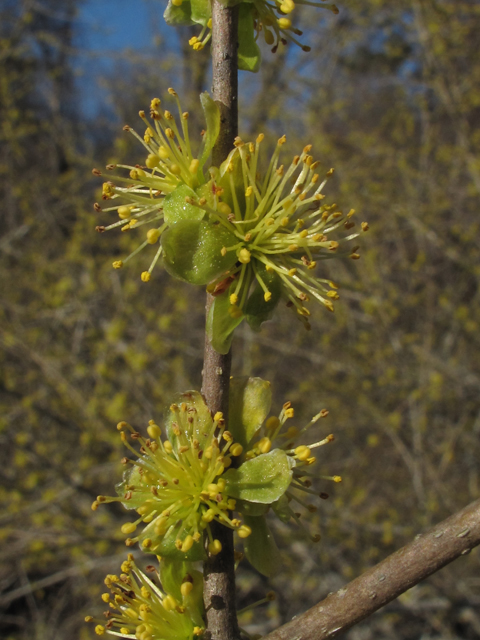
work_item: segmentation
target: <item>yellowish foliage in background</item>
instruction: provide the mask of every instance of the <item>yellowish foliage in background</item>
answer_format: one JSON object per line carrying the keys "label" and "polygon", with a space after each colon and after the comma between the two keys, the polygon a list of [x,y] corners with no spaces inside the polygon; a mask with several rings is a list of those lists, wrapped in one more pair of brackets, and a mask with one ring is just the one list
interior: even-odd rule
{"label": "yellowish foliage in background", "polygon": [[[334,318],[316,310],[309,333],[285,310],[258,335],[243,327],[234,342],[236,374],[254,374],[271,381],[277,407],[287,398],[294,404],[299,422],[326,406],[336,441],[328,450],[328,467],[343,475],[342,485],[317,488],[332,494],[313,517],[324,538],[314,549],[294,530],[272,522],[281,540],[286,569],[267,584],[242,563],[239,575],[239,599],[246,605],[273,587],[280,597],[263,618],[243,621],[253,631],[265,632],[290,618],[411,539],[416,533],[479,497],[480,376],[479,235],[480,145],[480,8],[476,2],[414,0],[399,4],[377,0],[366,4],[352,0],[338,17],[320,18],[302,7],[303,21],[321,20],[309,54],[280,51],[267,59],[254,83],[242,77],[241,135],[286,133],[290,150],[312,141],[315,157],[337,170],[328,188],[340,207],[353,206],[371,227],[362,240],[361,261],[331,264],[331,277],[341,285]],[[119,528],[128,515],[112,506],[93,513],[89,506],[97,494],[110,493],[122,475],[115,423],[122,419],[144,428],[150,418],[160,421],[173,393],[200,386],[203,343],[203,292],[171,280],[159,269],[147,286],[133,273],[112,271],[111,260],[132,247],[128,233],[106,239],[93,232],[99,218],[91,207],[98,185],[90,176],[90,167],[120,160],[131,151],[121,127],[144,104],[171,84],[172,58],[167,59],[160,87],[158,68],[133,60],[107,80],[118,120],[118,134],[103,122],[86,124],[72,99],[68,33],[42,14],[17,11],[0,39],[0,192],[2,200],[0,338],[0,472],[1,478],[0,627],[5,638],[89,638],[81,622],[85,606],[100,593],[100,576],[115,568],[125,552]],[[480,630],[478,556],[473,552],[348,633],[348,638],[409,637],[474,637]],[[177,80],[182,68],[191,106],[207,83],[207,58],[179,51],[174,61]],[[66,24],[74,24],[74,2],[65,17]]]}

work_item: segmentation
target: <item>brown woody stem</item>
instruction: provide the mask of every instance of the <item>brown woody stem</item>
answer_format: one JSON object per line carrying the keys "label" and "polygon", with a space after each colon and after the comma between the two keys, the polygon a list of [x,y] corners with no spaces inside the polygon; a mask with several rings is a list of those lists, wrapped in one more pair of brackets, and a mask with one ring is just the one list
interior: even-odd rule
{"label": "brown woody stem", "polygon": [[[237,50],[238,30],[237,7],[225,7],[216,0],[212,1],[212,56],[213,78],[213,98],[220,109],[221,121],[220,133],[212,153],[212,165],[218,167],[226,158],[233,146],[233,142],[238,132],[238,83]],[[204,599],[208,632],[213,640],[238,640],[239,634],[236,612],[233,531],[212,521],[211,527],[214,538],[220,540],[223,550],[217,555],[209,557],[204,564]],[[214,351],[206,335],[205,344],[202,392],[212,413],[222,411],[226,419],[228,415],[228,397],[231,362],[231,353],[222,355]],[[213,297],[207,294],[206,311],[207,315],[213,301]]]}
{"label": "brown woody stem", "polygon": [[413,542],[397,551],[341,589],[293,620],[267,635],[263,640],[323,640],[335,638],[438,570],[480,544],[480,500],[477,500],[423,534],[417,535]]}

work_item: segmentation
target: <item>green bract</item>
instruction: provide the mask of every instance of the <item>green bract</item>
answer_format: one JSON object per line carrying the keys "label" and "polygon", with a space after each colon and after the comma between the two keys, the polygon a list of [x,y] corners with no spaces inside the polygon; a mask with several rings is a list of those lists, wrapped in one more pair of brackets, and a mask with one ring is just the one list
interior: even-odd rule
{"label": "green bract", "polygon": [[[330,435],[310,445],[294,444],[318,419],[327,417],[328,411],[322,409],[302,430],[292,426],[285,429],[286,421],[294,417],[294,410],[289,401],[284,404],[278,417],[272,416],[265,419],[269,412],[271,403],[270,384],[258,378],[232,380],[232,407],[229,418],[235,438],[240,442],[246,443],[245,450],[241,457],[242,464],[236,469],[231,469],[223,475],[228,483],[235,484],[234,492],[237,499],[237,509],[242,512],[245,524],[253,532],[244,542],[245,552],[248,559],[262,574],[271,575],[278,567],[278,551],[264,515],[271,509],[283,522],[295,521],[301,526],[300,514],[289,505],[292,501],[311,512],[317,508],[298,496],[298,492],[308,495],[318,495],[323,498],[329,497],[324,493],[317,494],[312,487],[312,478],[341,482],[340,476],[314,475],[307,469],[316,462],[313,450],[332,441],[334,436]],[[271,487],[271,480],[274,476],[273,468],[282,476],[283,482]],[[309,537],[315,542],[321,537],[317,534]]]}
{"label": "green bract", "polygon": [[279,569],[281,565],[280,558],[280,553],[264,516],[244,516],[245,524],[251,528],[252,534],[244,542],[245,555],[251,564],[263,575],[270,576],[276,573]]}
{"label": "green bract", "polygon": [[[118,423],[124,445],[134,454],[134,459],[123,459],[127,467],[123,480],[117,487],[118,497],[99,497],[94,504],[94,509],[102,502],[121,502],[125,508],[137,511],[137,519],[122,526],[122,532],[130,537],[141,524],[145,526],[133,537],[126,538],[127,547],[139,542],[145,551],[177,560],[194,561],[203,559],[205,551],[201,542],[204,529],[210,538],[209,552],[214,554],[220,552],[219,541],[213,539],[209,523],[214,520],[237,531],[240,537],[248,537],[252,530],[229,512],[256,516],[264,514],[270,505],[282,498],[291,483],[295,458],[279,448],[272,451],[253,449],[244,457],[244,448],[239,440],[247,444],[259,431],[270,407],[269,384],[259,379],[232,379],[233,390],[230,418],[238,438],[225,429],[225,421],[221,412],[212,417],[201,395],[195,391],[189,391],[177,397],[165,415],[166,439],[162,439],[160,427],[151,421],[147,428],[149,438],[145,438],[126,423]],[[238,468],[230,468],[233,460],[242,461]],[[140,445],[139,453],[130,443],[129,438]]]}
{"label": "green bract", "polygon": [[290,485],[292,474],[288,456],[283,450],[275,449],[245,462],[236,469],[229,469],[223,476],[226,482],[226,490],[229,495],[245,502],[251,502],[265,504],[271,504],[280,498]]}
{"label": "green bract", "polygon": [[223,256],[221,252],[222,247],[235,241],[235,237],[227,230],[217,224],[196,220],[181,220],[165,231],[161,241],[164,252],[164,266],[171,275],[195,285],[205,285],[218,278],[232,267],[236,261],[235,255],[229,254]]}
{"label": "green bract", "polygon": [[[250,543],[245,547],[248,558],[260,572],[270,573],[275,565],[276,547],[269,547],[272,539],[264,518],[270,508],[283,521],[300,519],[289,503],[296,500],[311,511],[315,509],[296,497],[296,490],[312,493],[309,467],[316,461],[311,450],[332,441],[331,435],[311,445],[295,445],[295,439],[329,412],[321,411],[302,431],[292,427],[284,429],[285,423],[295,415],[290,403],[285,403],[279,416],[267,418],[271,403],[270,383],[258,378],[232,378],[229,416],[230,431],[225,431],[225,421],[221,412],[212,417],[200,393],[192,391],[179,395],[166,413],[165,420],[166,438],[162,439],[160,427],[152,421],[147,425],[148,439],[125,423],[119,423],[122,440],[134,457],[123,461],[126,466],[123,482],[117,486],[118,497],[99,496],[92,507],[96,509],[101,502],[121,502],[126,509],[136,510],[138,517],[122,526],[122,532],[129,536],[126,541],[127,547],[139,542],[143,550],[177,562],[204,560],[203,531],[207,532],[209,553],[216,554],[221,550],[220,542],[214,539],[209,523],[214,520],[236,531],[240,538],[247,539],[251,534],[258,543]],[[165,573],[164,581],[173,595],[178,596]],[[340,477],[318,476],[340,482]],[[138,453],[129,439],[141,446]],[[168,570],[178,576],[175,564]]]}
{"label": "green bract", "polygon": [[[276,0],[272,2],[265,0],[220,0],[226,6],[232,6],[239,5],[238,22],[238,69],[256,72],[260,68],[261,55],[257,40],[262,32],[267,45],[272,46],[272,52],[276,52],[280,43],[285,44],[292,42],[301,47],[303,51],[310,52],[310,47],[301,44],[296,37],[302,35],[301,31],[293,26],[290,16],[296,4],[312,6],[329,10],[336,14],[338,10],[334,4],[315,2],[308,0]],[[211,8],[209,0],[170,0],[163,16],[167,23],[173,26],[198,24],[201,28],[198,36],[193,37],[188,41],[194,50],[202,50],[211,38],[212,23],[211,18]]]}
{"label": "green bract", "polygon": [[[116,213],[119,221],[96,227],[101,232],[116,228],[128,233],[143,226],[144,240],[132,253],[122,260],[116,260],[113,264],[114,268],[120,268],[138,253],[150,245],[158,246],[148,269],[142,273],[142,281],[149,281],[155,265],[162,256],[163,245],[158,242],[169,226],[182,221],[198,222],[204,218],[204,213],[185,202],[185,197],[198,198],[208,203],[211,199],[210,175],[206,171],[205,166],[218,136],[220,125],[220,114],[217,106],[207,93],[201,94],[200,98],[206,122],[206,129],[200,144],[194,145],[190,139],[188,124],[189,113],[182,112],[177,93],[172,89],[168,89],[178,108],[178,123],[170,110],[162,110],[160,98],[151,100],[149,121],[144,111],[138,112],[146,127],[145,133],[141,136],[128,126],[123,127],[135,136],[144,148],[144,155],[130,165],[123,164],[107,165],[107,170],[112,171],[119,169],[128,171],[127,175],[112,175],[111,179],[103,184],[102,199],[107,202],[107,206],[94,205],[96,211]],[[101,175],[100,171],[94,169],[94,175]]]}
{"label": "green bract", "polygon": [[[235,147],[219,170],[212,169],[211,199],[186,196],[188,203],[204,211],[211,221],[218,221],[218,229],[229,231],[231,235],[220,250],[225,260],[230,254],[236,261],[227,273],[223,274],[206,289],[216,297],[207,317],[207,332],[214,348],[221,353],[228,353],[235,329],[245,317],[253,330],[259,330],[263,322],[271,318],[281,298],[295,310],[307,329],[310,328],[308,302],[313,297],[330,311],[334,310],[333,302],[339,298],[337,285],[328,278],[316,274],[318,262],[337,257],[358,259],[357,247],[343,248],[345,242],[355,239],[359,234],[352,219],[355,210],[344,213],[338,209],[336,204],[323,204],[323,188],[334,170],[324,171],[321,180],[320,163],[310,155],[311,145],[307,145],[300,155],[295,156],[289,166],[280,165],[280,150],[286,140],[285,136],[280,138],[264,174],[260,174],[260,146],[264,137],[261,133],[254,143],[245,143],[237,137]],[[369,225],[362,221],[361,230],[366,231]]]}
{"label": "green bract", "polygon": [[272,395],[270,382],[254,377],[240,377],[231,379],[229,393],[229,428],[235,440],[246,447],[261,427],[268,415],[271,408],[271,401]]}

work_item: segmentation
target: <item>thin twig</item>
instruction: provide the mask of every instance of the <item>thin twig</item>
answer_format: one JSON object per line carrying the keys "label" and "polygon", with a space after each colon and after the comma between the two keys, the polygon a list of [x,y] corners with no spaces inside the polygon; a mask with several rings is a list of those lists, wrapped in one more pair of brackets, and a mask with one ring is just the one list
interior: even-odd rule
{"label": "thin twig", "polygon": [[[237,8],[224,7],[220,2],[214,0],[212,4],[212,43],[213,97],[220,110],[221,122],[220,133],[212,154],[212,164],[218,167],[226,158],[233,146],[233,142],[238,130],[237,18]],[[213,536],[222,543],[222,551],[217,555],[211,556],[204,562],[204,596],[208,631],[212,640],[237,640],[239,635],[236,613],[233,532],[224,526],[212,523]],[[205,346],[202,393],[212,414],[221,410],[226,418],[228,415],[228,395],[231,361],[231,353],[224,355],[218,354],[212,347],[206,335]],[[207,294],[206,310],[207,314],[213,301],[212,297]]]}
{"label": "thin twig", "polygon": [[480,500],[477,500],[423,534],[417,535],[413,542],[402,548],[360,576],[301,615],[266,636],[263,640],[324,640],[335,638],[446,565],[480,544]]}

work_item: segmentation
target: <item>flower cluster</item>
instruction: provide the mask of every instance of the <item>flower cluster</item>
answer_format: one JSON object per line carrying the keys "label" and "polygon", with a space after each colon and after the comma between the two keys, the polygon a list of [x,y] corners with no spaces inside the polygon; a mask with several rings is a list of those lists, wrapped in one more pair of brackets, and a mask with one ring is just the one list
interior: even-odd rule
{"label": "flower cluster", "polygon": [[[215,521],[234,530],[243,541],[248,558],[261,571],[265,571],[261,560],[252,558],[251,549],[266,530],[265,515],[270,508],[284,521],[299,520],[300,515],[289,506],[292,499],[313,512],[315,507],[305,504],[296,491],[327,497],[312,490],[310,477],[338,481],[342,478],[312,474],[308,468],[316,461],[313,450],[334,440],[332,434],[310,445],[300,444],[306,431],[321,418],[328,416],[328,411],[322,410],[301,431],[285,423],[295,415],[290,402],[284,404],[278,417],[267,418],[271,404],[270,384],[258,378],[231,378],[230,431],[225,430],[225,418],[220,412],[212,417],[201,395],[194,391],[183,393],[169,409],[165,421],[166,438],[162,439],[160,427],[151,420],[147,428],[149,438],[145,438],[124,421],[118,424],[122,440],[134,457],[121,460],[127,467],[123,482],[117,486],[118,497],[98,496],[92,507],[95,511],[101,503],[120,502],[125,508],[137,510],[138,518],[121,526],[128,547],[138,542],[143,550],[176,561],[194,561],[205,559],[204,531],[206,535],[208,554],[215,555],[221,551],[221,542],[213,537],[210,522]],[[129,438],[141,446],[138,452],[130,442]]]}
{"label": "flower cluster", "polygon": [[273,44],[272,52],[275,53],[280,42],[286,46],[289,41],[299,46],[304,52],[310,52],[310,47],[301,44],[295,37],[303,35],[301,31],[293,26],[291,18],[292,13],[296,5],[306,5],[326,9],[338,15],[338,8],[333,3],[317,2],[311,2],[307,0],[277,0],[274,2],[269,2],[265,0],[255,0],[251,3],[256,39],[262,31],[267,45],[272,46]]}
{"label": "flower cluster", "polygon": [[[200,150],[193,152],[188,129],[188,114],[182,112],[176,91],[169,89],[177,104],[181,122],[180,128],[170,110],[160,110],[160,99],[151,102],[150,121],[140,112],[147,127],[143,138],[129,127],[125,127],[143,144],[147,154],[143,164],[106,166],[110,170],[119,168],[129,172],[128,176],[116,176],[103,184],[103,198],[107,206],[94,205],[98,212],[115,212],[120,220],[96,228],[101,232],[116,228],[126,232],[148,225],[143,242],[123,260],[115,260],[113,266],[118,269],[149,245],[158,245],[150,265],[140,276],[144,282],[149,281],[154,267],[160,259],[168,272],[176,278],[198,285],[208,285],[207,290],[217,297],[207,320],[207,331],[215,349],[221,353],[228,352],[235,327],[245,318],[253,329],[258,330],[263,322],[269,319],[281,298],[296,311],[306,328],[310,328],[308,302],[313,297],[331,311],[339,296],[336,284],[326,277],[317,276],[314,272],[318,262],[339,256],[358,259],[357,247],[345,248],[345,243],[358,237],[353,219],[354,210],[344,213],[334,204],[324,204],[322,190],[334,170],[321,170],[319,162],[312,159],[310,144],[286,166],[280,163],[280,151],[286,140],[285,136],[280,137],[265,173],[261,174],[260,148],[264,137],[261,133],[255,141],[246,143],[236,137],[234,148],[220,168],[205,166],[218,135],[220,120],[218,108],[205,92],[201,97],[207,123]],[[362,221],[361,230],[366,231],[369,225]],[[341,229],[349,233],[336,237]]]}
{"label": "flower cluster", "polygon": [[[124,232],[146,226],[147,230],[142,243],[126,258],[113,263],[114,268],[119,269],[138,253],[149,245],[158,245],[161,235],[171,222],[182,216],[182,206],[172,214],[168,207],[168,195],[173,193],[182,184],[189,192],[203,194],[202,187],[206,182],[204,167],[218,134],[219,126],[218,108],[206,92],[200,96],[208,126],[201,143],[194,151],[190,138],[188,125],[189,113],[182,111],[178,95],[173,89],[168,89],[178,108],[180,126],[170,111],[161,109],[161,99],[155,98],[150,102],[150,121],[143,110],[138,113],[146,127],[143,137],[128,125],[123,128],[132,134],[143,145],[145,156],[143,162],[132,165],[120,164],[106,166],[108,171],[119,169],[127,171],[129,175],[114,175],[103,184],[102,195],[105,206],[95,203],[94,208],[99,213],[116,213],[118,220],[110,224],[97,226],[97,231],[102,232],[119,228]],[[142,273],[142,281],[150,281],[151,273],[163,252],[160,244],[148,269]],[[92,173],[98,177],[103,174],[95,168]]]}
{"label": "flower cluster", "polygon": [[[329,10],[338,15],[338,9],[335,4],[324,2],[315,2],[308,0],[251,0],[244,2],[240,0],[222,0],[225,5],[239,4],[239,39],[238,60],[240,69],[252,71],[258,71],[261,57],[257,41],[261,33],[267,45],[272,46],[272,52],[276,52],[280,43],[287,45],[289,41],[297,45],[304,51],[310,51],[310,47],[301,44],[296,37],[303,35],[301,31],[293,25],[291,17],[296,5],[307,5]],[[212,24],[210,3],[199,0],[170,0],[164,16],[167,23],[175,26],[197,24],[201,27],[200,33],[189,40],[189,44],[196,50],[202,50],[211,38]]]}
{"label": "flower cluster", "polygon": [[[104,613],[106,620],[97,620],[91,616],[86,616],[86,621],[96,623],[95,630],[97,635],[109,634],[125,638],[136,638],[142,640],[190,640],[204,633],[202,613],[201,592],[198,598],[198,589],[194,590],[193,577],[189,574],[185,575],[179,589],[179,597],[166,593],[149,577],[136,566],[133,556],[129,554],[128,559],[121,564],[121,576],[108,575],[104,581],[110,591],[103,594],[102,599],[110,608]],[[146,570],[158,577],[155,568],[150,565]]]}
{"label": "flower cluster", "polygon": [[[220,353],[229,349],[232,331],[245,316],[253,329],[258,329],[263,321],[268,319],[281,298],[294,308],[308,329],[310,312],[306,305],[313,297],[332,312],[333,302],[339,298],[338,286],[328,278],[314,274],[318,262],[337,257],[359,258],[357,246],[346,248],[346,243],[356,238],[360,233],[352,230],[355,226],[353,209],[344,214],[335,204],[321,204],[325,197],[322,191],[328,179],[335,171],[330,169],[321,175],[320,163],[310,155],[311,145],[307,145],[287,166],[280,164],[280,151],[286,140],[285,136],[280,138],[263,177],[258,173],[260,149],[264,137],[261,133],[254,142],[245,143],[238,137],[235,142],[235,148],[216,174],[213,199],[186,196],[187,203],[206,212],[224,234],[228,232],[227,241],[219,250],[226,264],[231,263],[229,271],[211,284],[208,290],[215,295],[223,295],[223,300],[216,300],[210,321],[223,329],[210,331],[214,346]],[[224,317],[228,312],[231,322],[215,320],[215,314]],[[363,232],[368,229],[368,224],[362,221],[360,227]],[[344,237],[334,234],[340,230],[348,232]]]}
{"label": "flower cluster", "polygon": [[95,510],[99,503],[119,501],[127,508],[136,509],[139,516],[135,521],[122,525],[122,532],[127,535],[133,534],[141,522],[147,525],[139,535],[127,539],[126,543],[128,547],[139,541],[144,550],[164,556],[175,555],[176,549],[183,557],[202,558],[203,546],[198,544],[205,529],[209,538],[208,550],[213,556],[221,551],[221,542],[213,538],[209,522],[214,520],[236,530],[240,538],[250,535],[250,529],[239,520],[231,517],[229,512],[235,510],[236,500],[229,495],[226,481],[222,476],[234,459],[242,454],[243,448],[225,428],[225,420],[220,412],[212,419],[198,391],[182,394],[180,403],[171,405],[167,423],[167,434],[169,439],[162,440],[160,427],[152,421],[147,428],[149,438],[145,439],[129,425],[123,421],[118,425],[124,445],[137,457],[138,453],[128,441],[128,436],[140,444],[141,457],[134,460],[123,458],[124,464],[130,467],[125,474],[123,483],[118,487],[119,497],[99,496],[92,506]]}
{"label": "flower cluster", "polygon": [[[297,503],[313,514],[317,509],[313,504],[307,504],[304,499],[299,497],[298,491],[304,494],[327,499],[329,495],[324,492],[318,493],[312,489],[312,479],[320,479],[338,483],[342,481],[342,477],[337,475],[331,476],[312,473],[308,468],[316,462],[316,458],[312,451],[331,442],[335,439],[332,433],[318,441],[307,445],[303,444],[296,444],[317,421],[328,416],[328,410],[324,409],[317,414],[301,430],[294,426],[285,427],[287,420],[294,417],[294,409],[290,402],[286,402],[278,416],[270,416],[258,431],[246,450],[245,457],[248,460],[276,449],[284,451],[291,460],[292,472],[292,478],[290,486],[283,496],[275,503],[271,505],[272,509],[278,517],[284,521],[295,520],[301,527],[300,514],[289,506],[292,501]],[[315,534],[310,537],[312,541],[317,542],[321,539],[319,534]]]}

